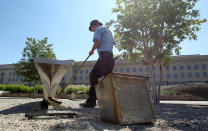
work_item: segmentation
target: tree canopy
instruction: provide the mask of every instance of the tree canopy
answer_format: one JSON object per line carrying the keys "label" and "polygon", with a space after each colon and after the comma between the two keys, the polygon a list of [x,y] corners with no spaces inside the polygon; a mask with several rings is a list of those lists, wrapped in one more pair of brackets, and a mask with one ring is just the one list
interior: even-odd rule
{"label": "tree canopy", "polygon": [[52,48],[52,44],[48,44],[47,40],[49,39],[47,38],[46,37],[41,40],[35,40],[35,38],[27,38],[27,41],[25,42],[26,46],[23,50],[22,54],[22,58],[21,59],[18,63],[14,64],[15,68],[15,70],[17,73],[19,75],[23,77],[23,81],[27,82],[28,83],[35,84],[39,82],[40,82],[40,77],[37,70],[35,66],[34,59],[35,58],[37,57],[44,58],[56,59],[55,53],[53,52]]}
{"label": "tree canopy", "polygon": [[[200,15],[198,10],[194,8],[198,0],[117,0],[116,5],[118,6],[111,11],[117,14],[117,20],[112,20],[105,25],[109,26],[113,25],[115,29],[115,38],[117,45],[118,50],[122,52],[122,56],[134,62],[138,57],[143,58],[144,62],[149,65],[150,69],[150,75],[152,80],[155,86],[155,77],[154,72],[153,65],[158,61],[164,64],[168,64],[171,59],[170,59],[174,51],[178,56],[180,53],[180,43],[186,39],[195,40],[197,39],[197,33],[200,29],[200,25],[206,21],[206,19],[200,19],[199,17]],[[153,92],[155,96],[156,88],[157,87],[153,86]]]}

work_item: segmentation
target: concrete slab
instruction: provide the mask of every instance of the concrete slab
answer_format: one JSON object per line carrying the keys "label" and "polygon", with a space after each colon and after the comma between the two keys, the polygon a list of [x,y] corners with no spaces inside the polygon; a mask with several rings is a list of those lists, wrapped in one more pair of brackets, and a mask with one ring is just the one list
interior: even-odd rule
{"label": "concrete slab", "polygon": [[208,107],[208,101],[160,101],[160,103],[165,104],[183,104],[188,105],[186,104],[195,105],[207,105]]}

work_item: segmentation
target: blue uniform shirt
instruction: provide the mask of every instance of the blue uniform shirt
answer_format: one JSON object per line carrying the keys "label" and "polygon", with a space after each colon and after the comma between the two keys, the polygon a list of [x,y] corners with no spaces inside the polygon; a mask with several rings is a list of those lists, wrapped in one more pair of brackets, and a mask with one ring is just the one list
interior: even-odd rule
{"label": "blue uniform shirt", "polygon": [[102,26],[98,26],[95,31],[94,33],[93,42],[95,42],[95,38],[96,39],[100,41],[100,44],[98,48],[97,49],[98,53],[101,51],[108,51],[112,52],[113,46],[113,45],[115,42],[112,35],[111,31],[107,28]]}

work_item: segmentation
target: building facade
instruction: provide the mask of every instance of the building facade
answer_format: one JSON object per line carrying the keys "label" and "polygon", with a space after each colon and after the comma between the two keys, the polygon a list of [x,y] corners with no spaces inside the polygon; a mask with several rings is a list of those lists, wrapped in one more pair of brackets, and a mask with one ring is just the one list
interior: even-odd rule
{"label": "building facade", "polygon": [[[175,56],[173,57],[174,61],[167,67],[163,67],[163,71],[162,76],[163,74],[162,84],[164,85],[175,84],[190,83],[203,82],[208,83],[208,55],[186,55],[182,56]],[[114,67],[113,72],[129,74],[144,76],[150,76],[148,66],[142,64],[142,61],[138,59],[136,62],[130,63],[129,63],[125,60],[117,60]],[[28,84],[22,82],[23,78],[17,75],[12,64],[7,64],[9,65],[0,65],[0,84]],[[72,83],[73,84],[83,84],[88,85],[89,83],[89,75],[96,61],[89,61],[85,63],[85,65],[80,69]],[[61,82],[61,85],[67,82],[78,67],[82,62],[83,61],[79,62],[74,62],[77,63],[73,67],[63,78]],[[156,77],[159,78],[159,66],[155,65],[154,69],[156,73]]]}

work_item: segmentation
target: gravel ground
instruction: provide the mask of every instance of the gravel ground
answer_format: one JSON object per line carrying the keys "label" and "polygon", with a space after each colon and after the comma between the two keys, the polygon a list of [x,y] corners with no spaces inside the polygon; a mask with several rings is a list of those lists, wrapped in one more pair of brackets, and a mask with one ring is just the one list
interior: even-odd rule
{"label": "gravel ground", "polygon": [[39,99],[24,98],[4,97],[0,97],[0,131],[21,130],[55,130],[61,131],[70,130],[87,130],[91,131],[98,130],[107,130],[134,131],[143,130],[147,131],[154,130],[158,131],[163,130],[183,130],[192,131],[190,130],[197,131],[208,131],[208,104],[203,104],[199,105],[195,104],[176,104],[177,102],[171,104],[167,102],[163,102],[155,107],[156,109],[157,119],[156,123],[152,124],[146,124],[123,126],[115,125],[107,123],[102,122],[99,117],[99,113],[98,108],[80,108],[78,104],[85,100],[72,100],[62,99],[63,104],[64,108],[58,110],[61,112],[75,111],[80,115],[76,118],[60,119],[37,119],[29,120],[25,117],[25,113],[30,113],[34,112],[37,113],[37,107],[39,107],[40,101],[43,99],[37,98]]}

